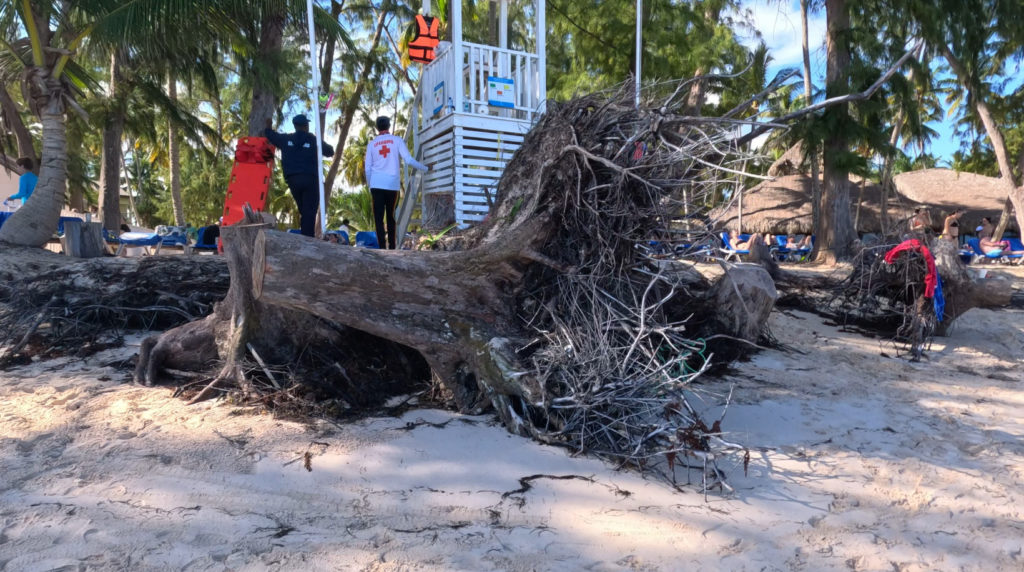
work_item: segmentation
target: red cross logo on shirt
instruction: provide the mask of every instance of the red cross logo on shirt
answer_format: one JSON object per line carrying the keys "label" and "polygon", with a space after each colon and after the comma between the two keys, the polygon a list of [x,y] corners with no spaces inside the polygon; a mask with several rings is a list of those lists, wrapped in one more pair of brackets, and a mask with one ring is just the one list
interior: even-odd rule
{"label": "red cross logo on shirt", "polygon": [[386,145],[385,145],[380,148],[379,153],[382,157],[387,158],[390,152],[390,148]]}

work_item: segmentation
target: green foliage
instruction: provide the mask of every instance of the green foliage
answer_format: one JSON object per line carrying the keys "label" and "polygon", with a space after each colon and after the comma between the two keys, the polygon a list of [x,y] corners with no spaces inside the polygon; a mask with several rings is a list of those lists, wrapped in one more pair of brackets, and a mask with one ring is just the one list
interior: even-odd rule
{"label": "green foliage", "polygon": [[[182,203],[184,208],[186,221],[196,227],[209,225],[217,222],[222,214],[227,186],[233,162],[229,157],[213,157],[206,153],[191,150],[182,154],[181,178],[182,182]],[[161,204],[160,215],[164,220],[174,220],[172,204],[168,200]]]}
{"label": "green foliage", "polygon": [[457,227],[455,223],[435,234],[429,234],[421,237],[416,248],[420,250],[432,249],[443,236],[453,229]]}
{"label": "green foliage", "polygon": [[349,219],[349,225],[353,232],[358,231],[374,230],[374,224],[372,206],[372,198],[368,188],[363,187],[356,191],[337,193],[331,197],[328,212],[329,228],[338,228],[342,219]]}
{"label": "green foliage", "polygon": [[[548,18],[552,30],[547,39],[548,96],[562,100],[576,94],[607,88],[625,81],[635,69],[635,1],[628,0],[548,0]],[[645,2],[643,16],[643,52],[642,73],[645,81],[693,77],[698,71],[705,74],[714,71],[740,71],[747,61],[746,51],[737,40],[729,14],[738,3],[730,0]]]}

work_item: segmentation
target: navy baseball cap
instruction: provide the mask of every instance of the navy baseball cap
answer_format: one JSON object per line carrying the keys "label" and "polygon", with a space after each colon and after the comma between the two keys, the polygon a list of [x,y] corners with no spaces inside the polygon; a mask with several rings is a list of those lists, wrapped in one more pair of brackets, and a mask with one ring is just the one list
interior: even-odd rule
{"label": "navy baseball cap", "polygon": [[307,117],[303,114],[298,114],[300,115],[295,116],[292,121],[293,125],[308,125],[309,121]]}

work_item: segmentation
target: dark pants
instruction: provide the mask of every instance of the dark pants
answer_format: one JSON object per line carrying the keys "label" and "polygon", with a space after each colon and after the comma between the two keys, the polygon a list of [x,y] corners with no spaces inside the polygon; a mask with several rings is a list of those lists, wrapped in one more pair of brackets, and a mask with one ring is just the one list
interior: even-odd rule
{"label": "dark pants", "polygon": [[[371,192],[376,233],[379,248],[396,249],[396,235],[397,231],[395,217],[395,210],[399,194],[398,190],[387,190],[373,188]],[[385,215],[387,225],[385,234]],[[387,243],[383,240],[386,235]]]}
{"label": "dark pants", "polygon": [[293,174],[286,176],[286,182],[297,205],[300,216],[300,224],[301,234],[311,237],[315,236],[316,217],[319,205],[319,198],[318,179],[316,173]]}

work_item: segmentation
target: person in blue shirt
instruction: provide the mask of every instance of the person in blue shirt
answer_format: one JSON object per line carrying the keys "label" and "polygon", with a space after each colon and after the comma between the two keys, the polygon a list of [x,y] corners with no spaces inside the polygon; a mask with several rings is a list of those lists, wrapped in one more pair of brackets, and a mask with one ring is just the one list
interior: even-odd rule
{"label": "person in blue shirt", "polygon": [[[292,134],[282,134],[273,130],[271,120],[267,119],[264,135],[273,145],[281,150],[281,165],[284,177],[299,210],[301,234],[311,237],[315,235],[315,223],[320,196],[317,170],[322,168],[317,162],[316,137],[309,132],[309,120],[302,114],[295,116],[292,122],[295,130]],[[334,155],[333,146],[321,141],[323,156],[329,157]]]}
{"label": "person in blue shirt", "polygon": [[34,164],[33,160],[29,158],[23,157],[16,160],[16,165],[24,169],[25,173],[19,177],[19,192],[10,196],[7,200],[21,199],[22,204],[25,203],[34,190],[38,181],[37,175],[33,172]]}

